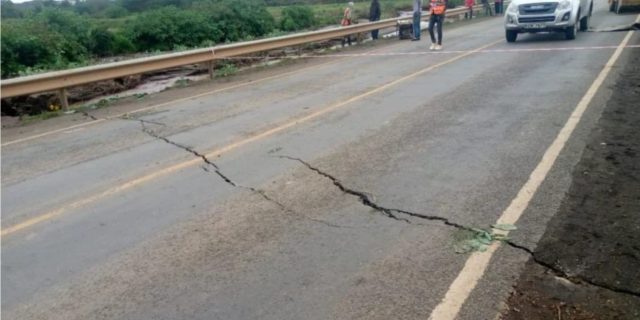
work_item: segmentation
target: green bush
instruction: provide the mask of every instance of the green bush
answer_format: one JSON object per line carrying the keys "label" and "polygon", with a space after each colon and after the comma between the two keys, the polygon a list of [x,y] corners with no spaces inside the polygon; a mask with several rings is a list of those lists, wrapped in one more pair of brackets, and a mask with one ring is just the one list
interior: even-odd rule
{"label": "green bush", "polygon": [[455,8],[455,7],[464,5],[464,0],[448,0],[447,4],[447,8]]}
{"label": "green bush", "polygon": [[267,11],[263,3],[253,0],[203,0],[194,3],[191,9],[180,9],[176,7],[165,7],[141,13],[137,18],[126,26],[124,32],[139,49],[145,51],[151,51],[158,50],[162,51],[171,50],[178,46],[193,47],[241,40],[263,36],[273,31],[275,25],[273,18]]}
{"label": "green bush", "polygon": [[82,58],[86,58],[92,43],[90,35],[92,31],[92,27],[91,23],[87,17],[81,16],[71,11],[55,8],[51,9],[47,8],[30,18],[37,23],[41,23],[47,26],[51,31],[55,32],[64,37],[66,48],[62,53],[65,58],[70,61],[76,61]]}
{"label": "green bush", "polygon": [[274,30],[275,22],[262,1],[250,0],[203,0],[194,3],[192,7],[194,11],[206,13],[208,20],[213,22],[218,30],[222,33],[220,41],[215,42],[228,42],[242,40],[249,38],[261,37],[268,34]]}
{"label": "green bush", "polygon": [[238,72],[238,67],[233,64],[229,63],[225,63],[215,71],[217,77],[225,77],[233,75]]}
{"label": "green bush", "polygon": [[182,10],[175,7],[165,7],[140,14],[137,19],[128,24],[125,29],[125,33],[133,43],[135,43],[138,49],[144,51],[156,51],[154,50],[166,51],[171,50],[175,47],[180,45],[190,47],[198,46],[207,40],[219,41],[224,36],[217,26],[204,13],[190,10]]}
{"label": "green bush", "polygon": [[89,48],[90,52],[98,56],[108,56],[113,54],[113,46],[115,37],[112,33],[105,29],[93,29],[90,34],[90,38],[91,42]]}
{"label": "green bush", "polygon": [[136,51],[136,48],[130,40],[125,36],[121,34],[117,33],[115,34],[114,34],[112,51],[113,49],[113,54],[119,54],[132,53]]}
{"label": "green bush", "polygon": [[32,69],[44,69],[54,66],[61,66],[68,62],[80,62],[85,60],[86,49],[72,39],[64,36],[41,21],[27,20],[19,20],[17,21],[2,21],[1,44],[2,42],[1,55],[2,78],[16,76],[25,71]]}
{"label": "green bush", "polygon": [[289,6],[291,7],[286,7],[281,11],[282,17],[280,24],[280,29],[286,31],[292,31],[310,28],[316,25],[316,20],[312,8],[307,6]]}
{"label": "green bush", "polygon": [[113,33],[105,27],[96,27],[94,21],[84,16],[80,16],[73,11],[56,8],[44,8],[40,12],[23,19],[13,19],[3,20],[1,37],[2,47],[1,53],[2,67],[2,78],[11,77],[35,71],[67,68],[86,64],[91,56],[101,57],[124,53],[133,52],[134,48],[130,41],[121,35]]}
{"label": "green bush", "polygon": [[111,4],[102,12],[102,16],[113,19],[120,18],[127,16],[130,13],[125,8],[116,4]]}

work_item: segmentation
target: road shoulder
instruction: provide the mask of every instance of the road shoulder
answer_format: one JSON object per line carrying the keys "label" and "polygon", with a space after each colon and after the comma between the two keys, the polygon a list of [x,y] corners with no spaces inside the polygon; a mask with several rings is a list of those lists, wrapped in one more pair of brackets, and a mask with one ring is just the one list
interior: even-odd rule
{"label": "road shoulder", "polygon": [[640,56],[634,55],[627,63],[613,91],[600,120],[591,134],[581,159],[573,172],[572,184],[557,214],[549,223],[546,231],[535,251],[535,259],[549,264],[569,275],[569,280],[530,260],[527,264],[509,300],[502,318],[507,320],[528,319],[638,319],[640,315],[640,271],[637,267],[640,260],[640,200],[640,166],[637,159],[640,148],[640,111],[636,103],[640,98]]}

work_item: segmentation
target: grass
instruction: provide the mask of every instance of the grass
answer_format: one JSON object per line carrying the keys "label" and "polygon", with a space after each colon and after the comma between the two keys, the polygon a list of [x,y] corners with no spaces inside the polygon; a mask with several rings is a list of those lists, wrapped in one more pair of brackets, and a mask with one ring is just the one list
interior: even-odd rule
{"label": "grass", "polygon": [[215,71],[216,76],[219,77],[227,77],[235,74],[238,72],[238,68],[236,65],[229,63],[225,63]]}
{"label": "grass", "polygon": [[183,78],[181,78],[177,80],[172,87],[181,88],[188,86],[188,85],[191,81],[191,80]]}
{"label": "grass", "polygon": [[49,111],[43,112],[39,114],[33,115],[25,115],[20,117],[20,123],[24,125],[27,124],[35,122],[49,119],[57,117],[62,115],[64,111],[58,110],[54,110],[56,111]]}

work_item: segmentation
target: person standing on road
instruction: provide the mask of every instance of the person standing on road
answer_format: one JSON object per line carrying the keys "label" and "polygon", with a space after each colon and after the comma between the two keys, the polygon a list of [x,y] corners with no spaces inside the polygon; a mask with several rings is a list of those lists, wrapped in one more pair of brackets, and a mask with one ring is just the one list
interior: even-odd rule
{"label": "person standing on road", "polygon": [[421,29],[420,27],[422,11],[422,0],[414,0],[413,3],[413,37],[412,41],[419,41],[421,36]]}
{"label": "person standing on road", "polygon": [[[373,0],[371,3],[370,10],[369,19],[371,22],[380,20],[381,14],[381,12],[379,0]],[[371,31],[373,41],[374,40],[377,40],[379,31],[378,29]]]}
{"label": "person standing on road", "polygon": [[496,15],[502,15],[502,6],[503,0],[495,0],[494,4],[495,6],[495,10],[494,10]]}
{"label": "person standing on road", "polygon": [[[445,18],[445,13],[447,4],[447,0],[431,0],[430,5],[430,9],[429,30],[431,42],[430,50],[441,50],[442,46],[443,30],[442,32],[443,25]],[[437,28],[437,39],[435,35],[434,27]]]}
{"label": "person standing on road", "polygon": [[482,3],[485,11],[485,15],[493,16],[492,8],[491,7],[488,1],[489,0],[481,0]]}
{"label": "person standing on road", "polygon": [[465,0],[465,5],[468,9],[469,10],[466,14],[465,12],[465,19],[472,19],[473,17],[473,7],[475,4],[475,0]]}
{"label": "person standing on road", "polygon": [[[341,23],[342,26],[350,26],[352,23],[352,13],[354,4],[353,2],[349,2],[347,7],[346,7],[344,11],[343,16]],[[347,35],[342,41],[342,46],[343,48],[345,46],[345,42],[349,42],[348,43],[350,47],[352,44],[351,39],[351,35]]]}

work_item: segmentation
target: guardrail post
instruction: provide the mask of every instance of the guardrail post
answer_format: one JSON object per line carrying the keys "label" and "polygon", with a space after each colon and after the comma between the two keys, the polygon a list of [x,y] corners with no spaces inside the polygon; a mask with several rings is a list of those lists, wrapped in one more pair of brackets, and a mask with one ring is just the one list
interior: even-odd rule
{"label": "guardrail post", "polygon": [[68,98],[68,94],[66,88],[61,88],[63,89],[59,89],[58,93],[58,97],[62,107],[63,112],[64,111],[68,111],[69,107]]}
{"label": "guardrail post", "polygon": [[210,61],[208,61],[207,64],[209,76],[210,79],[214,79],[215,75],[214,70],[214,61],[212,60]]}

